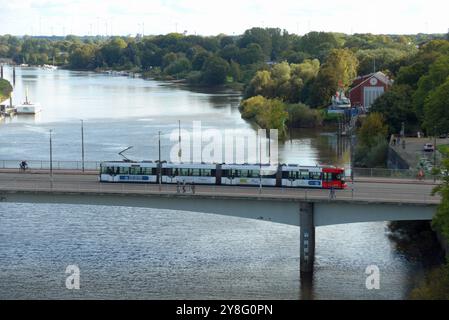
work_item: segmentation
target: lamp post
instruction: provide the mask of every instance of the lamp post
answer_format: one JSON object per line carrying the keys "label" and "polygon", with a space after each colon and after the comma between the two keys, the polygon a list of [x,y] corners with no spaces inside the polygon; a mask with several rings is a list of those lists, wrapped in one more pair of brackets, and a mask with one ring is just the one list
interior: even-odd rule
{"label": "lamp post", "polygon": [[182,157],[181,139],[181,131],[180,120],[178,120],[178,124],[179,140],[179,152],[178,150],[179,163],[181,163]]}
{"label": "lamp post", "polygon": [[159,131],[158,134],[158,149],[159,167],[159,178],[158,176],[159,184],[159,191],[161,191],[161,186],[162,172],[161,155],[161,131]]}
{"label": "lamp post", "polygon": [[50,176],[51,188],[53,188],[53,174],[52,153],[52,129],[50,129],[49,132],[49,148],[50,166]]}
{"label": "lamp post", "polygon": [[82,151],[82,171],[84,174],[85,170],[85,160],[84,143],[84,131],[83,120],[81,120],[81,135]]}
{"label": "lamp post", "polygon": [[259,165],[260,169],[259,170],[259,193],[263,192],[262,191],[262,158],[261,160],[262,152],[262,138],[259,133],[258,135],[259,137]]}
{"label": "lamp post", "polygon": [[[433,164],[434,171],[436,168],[436,160],[437,144],[437,139],[436,137],[437,133],[436,126],[434,126],[434,148],[433,153],[434,159],[433,158],[434,166]],[[436,174],[434,174],[434,182],[436,182]]]}

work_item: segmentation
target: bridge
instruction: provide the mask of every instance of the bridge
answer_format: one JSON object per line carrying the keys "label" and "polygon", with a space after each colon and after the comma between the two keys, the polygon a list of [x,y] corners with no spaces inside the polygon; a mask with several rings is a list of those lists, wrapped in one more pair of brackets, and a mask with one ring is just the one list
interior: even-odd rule
{"label": "bridge", "polygon": [[291,225],[300,226],[300,269],[302,273],[313,272],[315,241],[315,228],[320,226],[364,222],[414,220],[431,220],[441,199],[438,195],[430,195],[435,185],[432,181],[421,181],[406,179],[380,178],[357,178],[344,190],[337,190],[334,198],[330,197],[329,190],[276,188],[262,187],[212,186],[196,185],[193,191],[188,185],[184,190],[174,185],[127,184],[123,183],[117,184],[99,183],[97,171],[82,172],[78,170],[55,170],[51,176],[46,169],[22,173],[15,169],[0,169],[0,202],[76,204],[137,207],[168,209],[226,215],[267,221]]}

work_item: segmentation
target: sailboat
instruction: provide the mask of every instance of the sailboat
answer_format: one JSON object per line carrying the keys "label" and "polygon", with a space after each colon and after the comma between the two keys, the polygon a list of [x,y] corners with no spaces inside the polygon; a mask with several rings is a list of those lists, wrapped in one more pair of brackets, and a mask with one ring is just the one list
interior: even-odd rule
{"label": "sailboat", "polygon": [[28,99],[28,87],[26,90],[26,101],[16,107],[16,113],[19,114],[35,114],[41,111],[41,107],[40,103],[33,103],[29,100]]}

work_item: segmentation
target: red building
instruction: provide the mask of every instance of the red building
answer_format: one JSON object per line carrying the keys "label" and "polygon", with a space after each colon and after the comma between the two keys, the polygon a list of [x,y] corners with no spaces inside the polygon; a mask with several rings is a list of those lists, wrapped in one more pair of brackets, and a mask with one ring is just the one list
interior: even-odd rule
{"label": "red building", "polygon": [[354,107],[358,106],[362,106],[366,108],[370,108],[374,101],[385,92],[389,90],[393,83],[384,73],[380,72],[376,72],[368,75],[358,77],[353,81],[352,87],[349,91],[349,97],[351,101],[351,105]]}

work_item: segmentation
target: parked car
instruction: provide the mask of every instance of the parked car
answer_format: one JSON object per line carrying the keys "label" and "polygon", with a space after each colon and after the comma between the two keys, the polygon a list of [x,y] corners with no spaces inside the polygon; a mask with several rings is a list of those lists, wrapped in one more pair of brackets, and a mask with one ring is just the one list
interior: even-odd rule
{"label": "parked car", "polygon": [[433,152],[435,149],[434,145],[430,143],[427,143],[424,145],[424,149],[422,149],[426,152]]}
{"label": "parked car", "polygon": [[447,134],[440,134],[439,137],[441,139],[445,139],[449,137],[449,134],[445,133]]}

